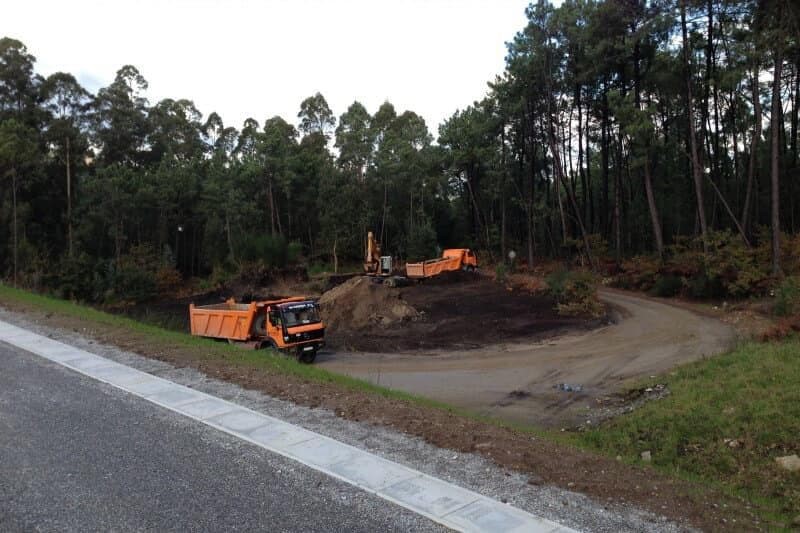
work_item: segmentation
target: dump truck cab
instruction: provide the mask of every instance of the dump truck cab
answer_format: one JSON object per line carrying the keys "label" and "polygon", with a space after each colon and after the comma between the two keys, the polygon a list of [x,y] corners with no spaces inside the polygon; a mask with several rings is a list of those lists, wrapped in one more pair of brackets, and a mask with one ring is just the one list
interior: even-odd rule
{"label": "dump truck cab", "polygon": [[453,259],[458,259],[460,268],[467,270],[472,270],[476,269],[478,264],[476,255],[471,249],[445,249],[442,254],[442,258]]}
{"label": "dump truck cab", "polygon": [[318,350],[324,343],[324,324],[321,318],[318,304],[311,300],[292,300],[288,301],[269,302],[265,309],[266,321],[266,332],[273,347],[285,351],[294,350],[301,361],[310,362],[314,359]]}

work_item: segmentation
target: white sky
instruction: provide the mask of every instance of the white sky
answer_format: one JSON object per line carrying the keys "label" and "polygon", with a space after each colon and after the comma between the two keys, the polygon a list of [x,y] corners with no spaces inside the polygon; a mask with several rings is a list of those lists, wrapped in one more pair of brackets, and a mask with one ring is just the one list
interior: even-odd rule
{"label": "white sky", "polygon": [[439,124],[459,108],[464,108],[487,93],[487,83],[504,70],[505,43],[524,27],[526,0],[296,0],[223,0],[61,1],[12,0],[1,10],[0,35],[20,39],[37,59],[37,72],[46,75],[59,70],[72,73],[92,92],[112,81],[117,69],[126,63],[136,66],[149,83],[148,97],[152,103],[166,97],[191,99],[204,115],[217,110],[226,125],[239,128],[247,116],[260,122],[277,114],[294,123],[302,100],[320,90],[337,117],[357,98],[371,114],[388,98],[399,112],[409,109],[421,114],[436,138]]}

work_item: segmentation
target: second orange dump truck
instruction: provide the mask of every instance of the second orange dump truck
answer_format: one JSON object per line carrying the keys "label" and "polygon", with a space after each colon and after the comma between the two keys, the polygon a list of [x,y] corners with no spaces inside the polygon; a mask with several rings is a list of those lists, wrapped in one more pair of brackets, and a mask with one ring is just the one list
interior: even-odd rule
{"label": "second orange dump truck", "polygon": [[325,326],[320,316],[318,304],[305,298],[296,297],[277,300],[237,303],[231,300],[221,304],[198,306],[191,304],[189,309],[191,330],[192,335],[223,339],[257,348],[267,345],[282,352],[295,354],[300,362],[311,363],[315,360],[317,352],[324,343]]}
{"label": "second orange dump truck", "polygon": [[423,279],[433,277],[444,272],[460,270],[473,270],[477,269],[477,256],[469,249],[445,249],[441,258],[433,259],[417,263],[406,263],[406,275],[410,278]]}

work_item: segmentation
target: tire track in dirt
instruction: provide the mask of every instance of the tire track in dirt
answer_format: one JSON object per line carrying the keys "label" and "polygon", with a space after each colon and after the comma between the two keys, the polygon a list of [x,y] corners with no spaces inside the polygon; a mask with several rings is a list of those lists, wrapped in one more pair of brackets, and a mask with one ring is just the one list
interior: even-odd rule
{"label": "tire track in dirt", "polygon": [[[318,359],[320,365],[329,370],[362,378],[384,386],[402,390],[503,419],[546,426],[567,426],[581,424],[593,399],[620,391],[626,381],[665,372],[677,365],[720,353],[732,347],[737,335],[731,326],[680,307],[621,291],[603,288],[599,295],[616,316],[616,323],[585,333],[577,333],[538,342],[515,341],[469,350],[410,351],[390,354],[347,352],[326,353]],[[581,385],[581,392],[564,392],[553,388],[560,383]]]}

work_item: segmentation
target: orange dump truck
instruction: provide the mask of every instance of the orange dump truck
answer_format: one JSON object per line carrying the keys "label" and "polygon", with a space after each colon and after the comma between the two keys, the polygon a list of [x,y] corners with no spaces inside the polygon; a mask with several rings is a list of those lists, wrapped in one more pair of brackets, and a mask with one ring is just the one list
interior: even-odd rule
{"label": "orange dump truck", "polygon": [[441,258],[433,259],[417,263],[406,263],[406,277],[420,279],[433,277],[444,272],[460,270],[475,270],[477,267],[477,259],[474,252],[468,249],[445,249]]}
{"label": "orange dump truck", "polygon": [[264,346],[270,346],[283,352],[295,354],[302,363],[313,363],[318,350],[324,343],[324,324],[320,316],[318,304],[314,301],[299,297],[276,300],[236,304],[233,299],[221,304],[201,306],[190,305],[189,309],[191,330],[192,335],[223,339],[257,348]]}

